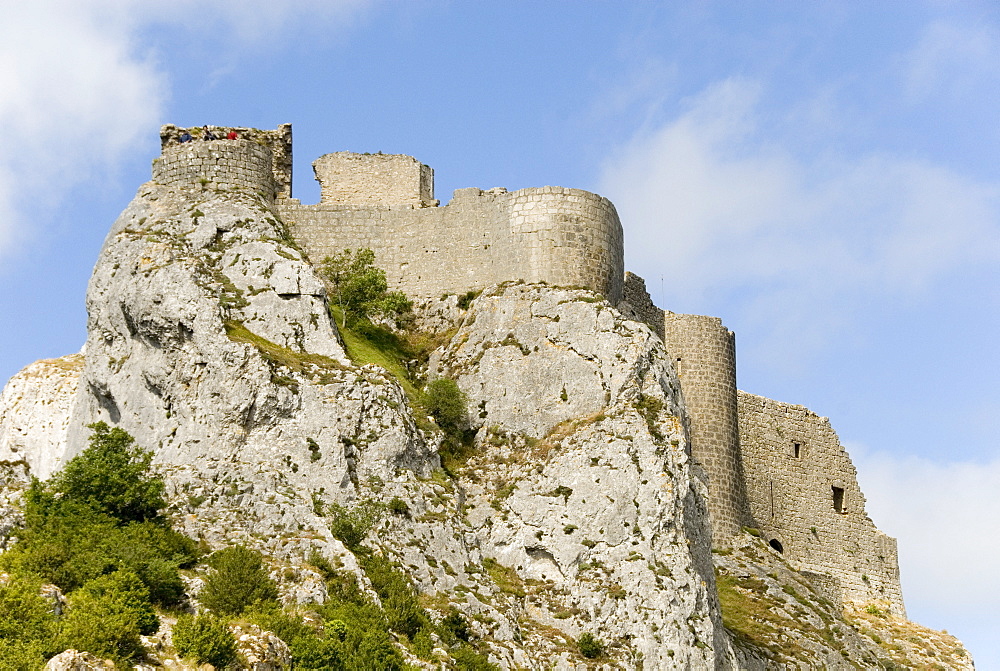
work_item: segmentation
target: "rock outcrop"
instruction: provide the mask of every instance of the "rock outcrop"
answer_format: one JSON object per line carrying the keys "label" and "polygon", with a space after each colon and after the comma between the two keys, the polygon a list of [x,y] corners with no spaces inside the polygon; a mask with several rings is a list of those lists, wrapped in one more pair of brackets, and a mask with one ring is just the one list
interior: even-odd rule
{"label": "rock outcrop", "polygon": [[[878,666],[891,657],[840,613],[806,575],[798,575],[765,547],[751,544],[714,557],[703,473],[691,457],[687,412],[676,372],[659,336],[590,291],[514,282],[489,288],[477,298],[425,300],[417,322],[452,332],[430,359],[427,375],[453,378],[468,398],[469,453],[446,474],[439,455],[442,435],[388,371],[349,360],[329,313],[323,284],[286,229],[268,198],[257,193],[148,183],[115,223],[103,248],[87,293],[88,339],[83,355],[32,364],[10,381],[0,403],[0,539],[17,522],[17,495],[30,474],[46,477],[85,446],[90,422],[105,421],[131,432],[166,480],[170,515],[182,530],[214,547],[245,542],[268,554],[285,603],[313,604],[328,598],[321,574],[308,564],[318,556],[356,575],[363,590],[370,586],[355,556],[331,531],[329,514],[370,504],[379,507],[364,544],[403,567],[437,617],[456,607],[493,662],[503,668],[584,669],[577,641],[590,634],[606,644],[601,668],[669,669]],[[777,632],[733,637],[724,625],[725,601],[745,597],[783,609]],[[250,627],[237,633],[251,668],[285,668],[289,647],[272,634]],[[97,668],[72,650],[50,661],[60,668]],[[195,604],[199,578],[186,577]]]}

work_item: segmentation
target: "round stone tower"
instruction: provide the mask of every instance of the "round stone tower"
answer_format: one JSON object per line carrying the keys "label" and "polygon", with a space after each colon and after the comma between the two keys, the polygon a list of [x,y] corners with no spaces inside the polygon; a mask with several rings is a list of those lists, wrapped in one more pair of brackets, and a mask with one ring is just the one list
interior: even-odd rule
{"label": "round stone tower", "polygon": [[718,318],[665,312],[665,346],[671,355],[680,380],[690,420],[692,455],[704,467],[709,479],[709,506],[713,528],[713,541],[716,546],[727,546],[730,537],[739,532],[744,525],[751,524],[740,450],[735,362],[735,337]]}
{"label": "round stone tower", "polygon": [[164,147],[161,156],[153,162],[152,177],[154,182],[168,186],[209,188],[224,191],[241,191],[261,194],[272,203],[276,194],[276,186],[272,168],[273,164],[272,152],[270,148],[252,140],[243,139],[206,141],[194,140],[186,143],[170,144]]}

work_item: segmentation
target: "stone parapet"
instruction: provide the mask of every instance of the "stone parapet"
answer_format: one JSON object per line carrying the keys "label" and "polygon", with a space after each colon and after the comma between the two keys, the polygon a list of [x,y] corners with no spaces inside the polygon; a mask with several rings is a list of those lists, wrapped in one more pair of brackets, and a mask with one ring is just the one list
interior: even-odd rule
{"label": "stone parapet", "polygon": [[348,248],[372,248],[378,264],[385,270],[389,283],[415,297],[438,297],[445,293],[459,294],[512,280],[584,287],[597,291],[616,304],[621,298],[624,266],[621,224],[613,205],[606,198],[584,191],[553,186],[515,191],[461,189],[447,206],[422,208],[407,204],[357,205],[325,202],[305,206],[292,199],[279,203],[280,213],[301,245],[314,261]]}
{"label": "stone parapet", "polygon": [[[209,130],[221,141],[231,132],[235,132],[239,139],[249,141],[267,148],[271,154],[271,169],[275,197],[280,198],[291,197],[292,173],[292,125],[287,123],[279,125],[275,130],[266,130],[248,127],[208,126]],[[194,138],[189,146],[203,141],[204,127],[179,127],[172,124],[166,124],[160,129],[161,152],[166,154],[168,149],[181,145],[180,138],[185,132]]]}
{"label": "stone parapet", "polygon": [[616,306],[625,316],[648,325],[661,339],[665,339],[665,312],[654,304],[648,292],[643,278],[630,272],[626,272],[624,279],[622,301]]}
{"label": "stone parapet", "polygon": [[434,198],[433,170],[409,155],[365,154],[344,151],[324,155],[313,162],[313,168],[321,189],[321,203],[328,205],[342,204],[360,206],[397,206],[428,207],[438,205]]}
{"label": "stone parapet", "polygon": [[250,192],[263,194],[270,200],[274,198],[276,189],[272,171],[272,153],[269,148],[249,139],[197,141],[167,146],[160,157],[154,160],[152,174],[153,181],[164,186],[197,187]]}
{"label": "stone parapet", "polygon": [[839,584],[844,600],[859,602],[881,601],[889,604],[894,615],[906,617],[900,585],[896,541],[878,530],[865,512],[865,498],[857,482],[856,470],[826,417],[819,416],[802,406],[783,403],[741,391],[738,395],[741,449],[752,516],[764,536],[798,569],[826,575]]}

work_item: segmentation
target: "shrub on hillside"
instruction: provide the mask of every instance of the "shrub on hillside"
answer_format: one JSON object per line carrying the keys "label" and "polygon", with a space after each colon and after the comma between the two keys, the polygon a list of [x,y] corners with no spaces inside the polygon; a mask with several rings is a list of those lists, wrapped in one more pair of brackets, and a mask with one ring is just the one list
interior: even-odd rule
{"label": "shrub on hillside", "polygon": [[14,574],[5,584],[0,584],[0,669],[9,669],[13,671],[32,671],[44,665],[45,659],[58,651],[54,640],[57,632],[57,621],[52,609],[52,603],[41,596],[39,590],[41,581],[34,577]]}
{"label": "shrub on hillside", "polygon": [[604,645],[602,641],[589,632],[585,632],[579,638],[577,642],[581,654],[586,658],[591,659],[599,657],[604,652]]}
{"label": "shrub on hillside", "polygon": [[388,290],[385,272],[374,265],[375,255],[371,249],[346,250],[334,255],[325,257],[320,264],[320,274],[331,287],[331,297],[343,313],[342,326],[346,325],[348,318],[355,320],[368,320],[374,317],[397,318],[411,309],[412,304],[402,292]]}
{"label": "shrub on hillside", "polygon": [[[69,462],[64,469],[53,477],[45,489],[51,497],[59,496],[62,501],[81,503],[123,522],[143,521],[156,518],[165,506],[163,480],[150,474],[152,453],[135,447],[133,437],[121,428],[109,428],[104,421],[89,425],[92,430],[89,447]],[[41,492],[35,491],[36,503],[42,505]]]}
{"label": "shrub on hillside", "polygon": [[239,615],[254,604],[277,600],[278,593],[274,582],[269,576],[260,553],[247,547],[237,545],[216,552],[209,559],[209,564],[214,568],[205,580],[204,587],[198,596],[200,602],[215,613],[229,615]]}
{"label": "shrub on hillside", "polygon": [[179,617],[172,634],[173,643],[178,655],[184,658],[193,659],[200,663],[207,663],[219,669],[225,668],[236,661],[236,640],[227,627],[224,621],[210,614],[203,614],[196,616],[186,614]]}
{"label": "shrub on hillside", "polygon": [[441,378],[432,381],[427,385],[425,400],[426,408],[428,413],[447,434],[460,434],[467,420],[467,397],[454,380]]}
{"label": "shrub on hillside", "polygon": [[46,482],[33,481],[25,496],[25,527],[17,531],[18,543],[0,556],[0,568],[34,574],[70,593],[87,582],[115,570],[127,570],[139,577],[146,586],[153,601],[165,605],[176,603],[183,597],[183,587],[177,568],[192,566],[198,557],[196,543],[171,529],[166,519],[157,515],[162,504],[163,481],[149,472],[149,455],[134,447],[132,437],[120,429],[110,429],[103,423],[94,424],[90,447],[69,462],[63,471]]}
{"label": "shrub on hillside", "polygon": [[89,652],[100,657],[113,659],[120,663],[128,662],[144,652],[139,635],[155,633],[160,624],[150,605],[146,589],[135,575],[121,570],[90,581],[69,597],[68,611],[62,621],[59,641],[61,649],[73,649]]}

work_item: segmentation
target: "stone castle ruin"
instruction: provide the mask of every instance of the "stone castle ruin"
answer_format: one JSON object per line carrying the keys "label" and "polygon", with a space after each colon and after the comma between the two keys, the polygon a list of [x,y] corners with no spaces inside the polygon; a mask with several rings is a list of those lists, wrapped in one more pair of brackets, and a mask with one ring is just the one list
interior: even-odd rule
{"label": "stone castle ruin", "polygon": [[877,529],[866,513],[854,466],[828,421],[805,408],[746,393],[736,388],[735,337],[717,317],[677,314],[654,306],[641,277],[625,272],[622,227],[614,205],[606,198],[578,189],[548,187],[507,190],[458,189],[445,206],[435,199],[432,170],[410,156],[340,152],[324,155],[312,163],[322,191],[319,204],[303,204],[291,195],[291,125],[271,131],[235,127],[240,139],[177,143],[185,129],[167,125],[161,129],[162,155],[153,162],[154,183],[257,193],[284,221],[303,250],[315,261],[347,248],[371,248],[391,285],[418,299],[480,290],[505,281],[584,287],[599,293],[623,314],[645,324],[663,340],[681,382],[689,419],[691,453],[707,480],[714,544],[722,549],[733,544],[746,528],[758,530],[776,552],[824,587],[833,601],[885,602],[896,615],[905,616],[899,579],[896,541]]}

